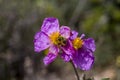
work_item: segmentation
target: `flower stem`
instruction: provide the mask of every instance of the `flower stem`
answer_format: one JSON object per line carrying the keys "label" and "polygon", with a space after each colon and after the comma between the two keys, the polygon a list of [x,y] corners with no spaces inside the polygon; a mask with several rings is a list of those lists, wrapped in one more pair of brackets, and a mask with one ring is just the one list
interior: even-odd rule
{"label": "flower stem", "polygon": [[75,67],[75,66],[72,61],[70,61],[74,69],[77,79],[78,80],[80,80],[77,70]]}

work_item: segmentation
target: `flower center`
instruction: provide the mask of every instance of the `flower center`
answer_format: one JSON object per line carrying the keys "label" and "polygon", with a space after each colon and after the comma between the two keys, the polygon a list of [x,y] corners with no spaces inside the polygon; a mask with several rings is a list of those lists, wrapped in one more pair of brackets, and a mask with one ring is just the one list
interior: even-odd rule
{"label": "flower center", "polygon": [[50,35],[50,39],[53,44],[60,46],[64,46],[66,43],[66,39],[59,34],[59,32],[54,32]]}
{"label": "flower center", "polygon": [[77,39],[76,37],[73,41],[73,45],[75,49],[81,48],[83,44],[83,40],[81,40],[81,39],[77,37]]}
{"label": "flower center", "polygon": [[59,36],[59,32],[54,32],[50,35],[50,39],[53,44],[57,44],[57,42],[56,41]]}

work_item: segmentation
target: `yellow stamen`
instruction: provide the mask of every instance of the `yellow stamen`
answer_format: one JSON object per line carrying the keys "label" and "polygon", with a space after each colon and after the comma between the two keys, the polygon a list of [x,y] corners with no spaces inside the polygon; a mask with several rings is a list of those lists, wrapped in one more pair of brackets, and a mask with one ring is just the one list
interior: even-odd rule
{"label": "yellow stamen", "polygon": [[83,40],[81,40],[81,39],[77,37],[77,39],[76,37],[73,41],[73,45],[75,49],[81,48],[83,44]]}
{"label": "yellow stamen", "polygon": [[59,32],[54,32],[50,35],[50,39],[53,44],[60,46],[64,46],[66,43],[66,39],[65,38],[61,36]]}
{"label": "yellow stamen", "polygon": [[51,41],[52,43],[57,45],[57,40],[59,36],[59,32],[53,32],[50,36]]}

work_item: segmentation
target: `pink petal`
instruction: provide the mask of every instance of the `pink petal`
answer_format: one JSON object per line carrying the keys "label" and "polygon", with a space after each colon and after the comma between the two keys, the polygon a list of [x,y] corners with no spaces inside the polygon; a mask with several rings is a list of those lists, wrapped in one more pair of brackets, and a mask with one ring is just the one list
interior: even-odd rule
{"label": "pink petal", "polygon": [[49,49],[49,53],[53,53],[53,54],[57,55],[59,51],[59,48],[55,45],[51,45]]}
{"label": "pink petal", "polygon": [[43,50],[48,48],[50,46],[50,42],[49,38],[46,34],[42,32],[39,32],[35,34],[34,41],[34,50],[35,52],[39,52]]}
{"label": "pink petal", "polygon": [[94,62],[94,55],[93,54],[90,50],[82,48],[80,49],[77,51],[76,50],[76,55],[73,56],[73,61],[75,66],[83,70],[90,70]]}
{"label": "pink petal", "polygon": [[65,38],[69,38],[70,36],[70,28],[66,26],[62,26],[61,28],[60,26],[60,34]]}
{"label": "pink petal", "polygon": [[70,39],[73,40],[78,36],[78,32],[77,32],[73,30],[71,33]]}
{"label": "pink petal", "polygon": [[84,46],[94,52],[96,48],[94,39],[90,38],[86,39],[84,39]]}
{"label": "pink petal", "polygon": [[46,58],[43,59],[44,64],[47,65],[54,61],[56,58],[58,56],[52,53],[48,53],[48,55],[44,57]]}
{"label": "pink petal", "polygon": [[63,51],[60,55],[62,59],[66,62],[69,62],[71,59],[69,55],[68,55]]}
{"label": "pink petal", "polygon": [[45,32],[49,37],[51,33],[52,34],[54,32],[59,32],[59,24],[58,19],[51,17],[47,18],[45,18],[42,25],[41,30],[41,31]]}

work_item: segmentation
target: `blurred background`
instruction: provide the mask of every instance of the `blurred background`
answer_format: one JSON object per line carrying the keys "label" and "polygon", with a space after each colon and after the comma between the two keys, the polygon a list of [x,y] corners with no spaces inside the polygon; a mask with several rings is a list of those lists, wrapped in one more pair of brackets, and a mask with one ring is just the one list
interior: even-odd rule
{"label": "blurred background", "polygon": [[87,37],[91,37],[95,39],[96,43],[95,59],[95,63],[94,65],[90,71],[82,71],[78,68],[79,75],[82,76],[84,72],[87,76],[88,77],[93,77],[97,80],[101,80],[101,78],[111,78],[111,80],[120,80],[120,0],[0,0],[0,80],[75,80],[75,76],[74,72],[70,63],[66,63],[62,60],[59,58],[51,64],[49,66],[45,67],[42,61],[42,60],[44,56],[43,52],[39,53],[35,53],[34,50],[33,45],[33,41],[35,33],[40,30],[40,28],[45,17],[55,17],[59,19],[60,23],[60,25],[66,25],[79,32],[79,34],[85,33]]}

